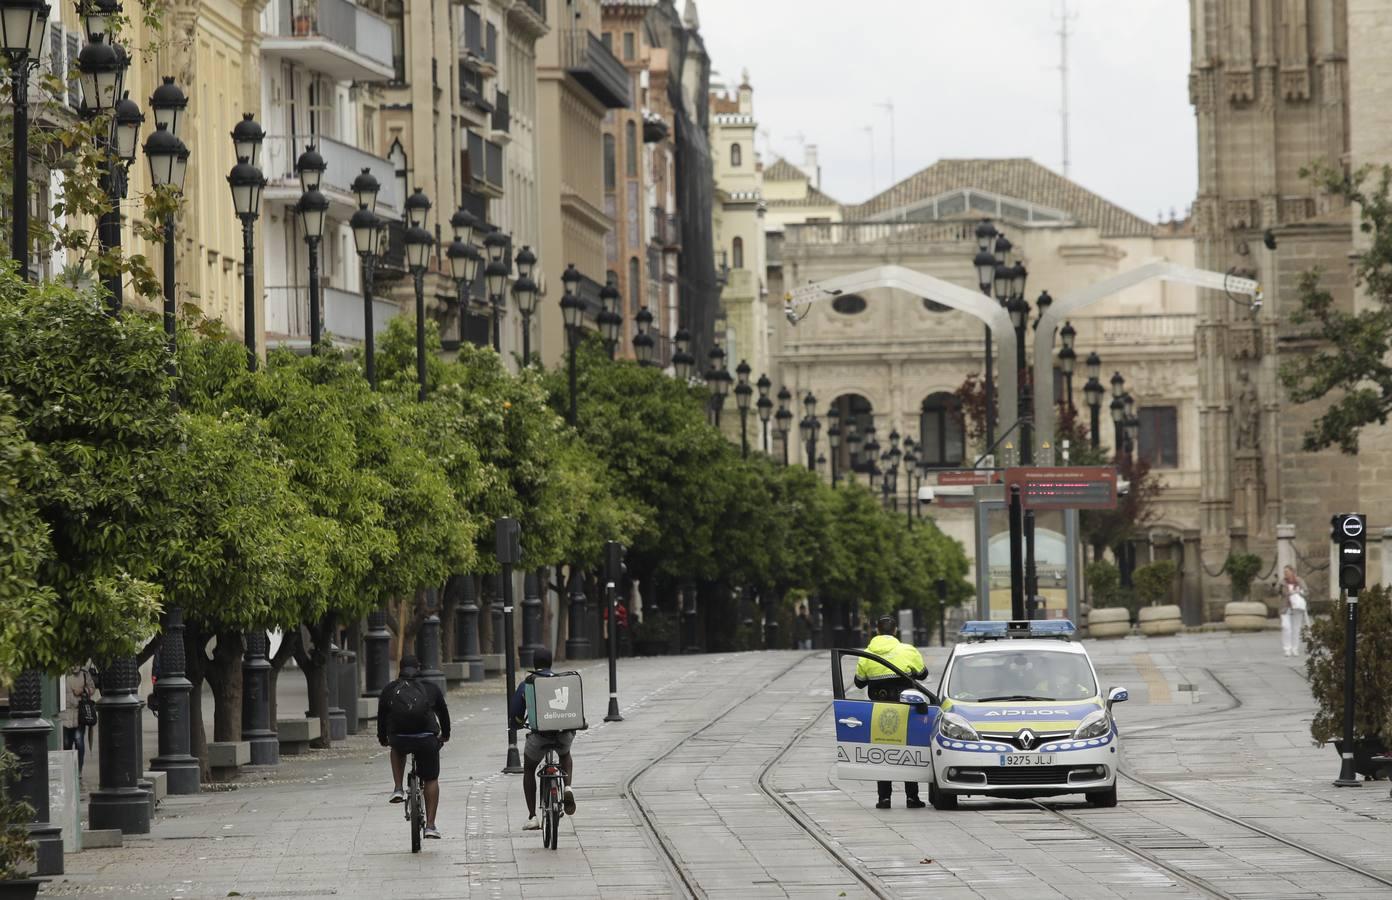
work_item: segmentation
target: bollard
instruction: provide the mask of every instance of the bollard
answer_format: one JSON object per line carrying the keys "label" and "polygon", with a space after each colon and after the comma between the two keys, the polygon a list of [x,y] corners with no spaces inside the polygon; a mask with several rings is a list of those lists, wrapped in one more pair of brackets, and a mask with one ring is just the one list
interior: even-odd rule
{"label": "bollard", "polygon": [[609,676],[609,698],[608,711],[603,721],[610,722],[623,721],[618,704],[617,681],[618,625],[618,609],[620,597],[618,586],[622,581],[626,569],[623,563],[624,547],[617,542],[609,541],[606,545],[606,591],[609,608],[608,672]]}
{"label": "bollard", "polygon": [[42,673],[37,670],[25,670],[17,678],[9,693],[10,717],[3,727],[4,745],[20,761],[16,781],[6,786],[11,798],[30,804],[35,815],[29,826],[29,835],[36,848],[35,873],[42,876],[59,875],[64,873],[64,854],[60,826],[49,822],[48,737],[53,728],[52,724],[41,716]]}
{"label": "bollard", "polygon": [[[330,731],[329,742],[340,742],[347,739],[346,715],[339,690],[338,667],[338,647],[331,642],[327,652],[326,667],[327,698]],[[350,701],[357,699],[353,696]]]}
{"label": "bollard", "polygon": [[577,566],[571,565],[569,573],[569,583],[568,596],[569,604],[568,627],[569,635],[566,642],[566,655],[568,660],[586,659],[591,656],[591,643],[586,633],[588,626],[586,615],[586,598],[582,573]]}
{"label": "bollard", "polygon": [[517,730],[510,713],[510,705],[516,689],[516,674],[512,649],[513,641],[513,567],[520,559],[520,525],[516,519],[504,517],[496,521],[496,555],[502,569],[500,580],[502,607],[498,612],[502,617],[503,639],[506,679],[506,696],[503,707],[507,728],[508,745],[503,773],[520,775],[523,771],[516,741]]}
{"label": "bollard", "polygon": [[118,829],[124,834],[149,834],[151,813],[148,794],[137,783],[142,771],[139,721],[142,704],[136,695],[139,688],[139,669],[134,656],[115,659],[102,669],[100,683],[101,698],[97,701],[98,716],[100,787],[92,793],[89,803],[89,827],[94,830]]}
{"label": "bollard", "polygon": [[522,603],[522,645],[519,652],[519,667],[526,669],[533,668],[534,651],[545,646],[541,643],[542,620],[542,604],[538,579],[535,572],[530,570],[524,573],[524,595]]}
{"label": "bollard", "polygon": [[390,681],[390,646],[391,636],[387,626],[387,612],[383,609],[378,609],[368,615],[368,630],[364,638],[364,645],[366,680],[363,696],[376,698]]}
{"label": "bollard", "polygon": [[270,720],[270,679],[272,667],[267,657],[269,642],[267,633],[259,628],[245,633],[245,648],[242,667],[243,683],[241,740],[250,743],[250,761],[252,765],[265,766],[277,765],[280,760],[279,740]]}
{"label": "bollard", "polygon": [[158,755],[149,763],[152,770],[166,772],[166,791],[172,795],[198,794],[200,790],[200,767],[198,759],[191,755],[190,712],[190,696],[192,685],[185,676],[186,659],[182,608],[169,607],[162,624],[163,637],[159,648],[161,672],[155,691],[160,714],[158,718]]}
{"label": "bollard", "polygon": [[479,631],[479,618],[480,612],[477,602],[477,593],[474,575],[464,576],[463,586],[464,598],[457,610],[456,617],[459,624],[457,631],[457,658],[468,665],[468,681],[475,682],[485,680],[484,664],[481,653]]}
{"label": "bollard", "polygon": [[358,712],[358,673],[357,656],[352,650],[344,649],[339,652],[338,658],[339,692],[340,704],[344,711],[346,734],[351,735],[359,734],[360,726]]}
{"label": "bollard", "polygon": [[421,663],[420,679],[436,684],[443,694],[446,690],[446,683],[441,667],[441,637],[440,632],[441,624],[438,616],[432,610],[421,624],[416,641],[416,651]]}

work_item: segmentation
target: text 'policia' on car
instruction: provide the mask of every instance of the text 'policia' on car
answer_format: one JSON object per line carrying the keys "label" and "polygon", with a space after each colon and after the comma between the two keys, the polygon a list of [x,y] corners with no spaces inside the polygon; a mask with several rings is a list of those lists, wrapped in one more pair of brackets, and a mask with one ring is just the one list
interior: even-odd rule
{"label": "text 'policia' on car", "polygon": [[[834,650],[832,665],[838,777],[851,780],[929,783],[929,800],[937,810],[954,809],[962,796],[1021,798],[1081,793],[1095,806],[1115,806],[1120,742],[1113,706],[1128,699],[1126,688],[1112,687],[1103,692],[1086,649],[1071,640],[1077,630],[1066,620],[976,621],[967,622],[944,668],[936,692],[868,650]],[[846,697],[842,657],[872,659],[902,679],[897,703]]]}

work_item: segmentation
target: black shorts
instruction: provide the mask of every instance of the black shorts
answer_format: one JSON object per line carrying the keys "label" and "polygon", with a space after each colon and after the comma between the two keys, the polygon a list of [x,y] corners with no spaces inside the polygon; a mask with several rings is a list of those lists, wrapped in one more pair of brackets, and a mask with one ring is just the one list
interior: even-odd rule
{"label": "black shorts", "polygon": [[442,745],[440,739],[435,736],[421,736],[423,737],[393,735],[388,739],[392,749],[403,754],[411,754],[415,757],[418,773],[423,781],[429,782],[438,780],[440,773],[440,749]]}

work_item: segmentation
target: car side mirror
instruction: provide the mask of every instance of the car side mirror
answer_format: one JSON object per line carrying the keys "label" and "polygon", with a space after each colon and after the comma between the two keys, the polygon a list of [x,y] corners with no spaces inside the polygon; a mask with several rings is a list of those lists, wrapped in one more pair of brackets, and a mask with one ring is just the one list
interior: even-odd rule
{"label": "car side mirror", "polygon": [[1117,686],[1110,688],[1108,693],[1107,702],[1108,707],[1116,703],[1129,700],[1129,694],[1126,688]]}
{"label": "car side mirror", "polygon": [[899,698],[899,702],[911,706],[917,712],[923,713],[926,712],[930,703],[928,697],[922,692],[917,690],[909,689],[901,691]]}

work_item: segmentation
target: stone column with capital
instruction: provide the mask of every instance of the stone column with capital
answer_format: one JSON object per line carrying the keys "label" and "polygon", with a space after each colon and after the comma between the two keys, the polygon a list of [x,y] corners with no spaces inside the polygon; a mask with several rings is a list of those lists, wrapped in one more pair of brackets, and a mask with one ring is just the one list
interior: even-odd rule
{"label": "stone column with capital", "polygon": [[137,696],[140,676],[136,657],[120,657],[102,668],[100,682],[100,698],[97,702],[98,716],[100,786],[91,796],[89,803],[89,826],[94,830],[119,830],[125,834],[145,834],[150,832],[151,809],[148,793],[137,784],[141,774],[140,716],[143,705]]}
{"label": "stone column with capital", "polygon": [[35,872],[39,876],[59,875],[64,873],[64,855],[60,826],[49,822],[48,739],[54,725],[41,716],[42,673],[37,670],[25,670],[17,678],[9,693],[10,717],[3,728],[4,747],[19,760],[16,778],[5,787],[12,798],[29,804],[34,809],[34,817],[29,826],[30,838],[36,849]]}
{"label": "stone column with capital", "polygon": [[198,759],[191,755],[190,712],[191,683],[185,676],[186,661],[183,614],[180,607],[169,607],[163,618],[160,652],[161,674],[155,688],[159,710],[158,729],[159,755],[150,762],[151,770],[166,772],[167,792],[172,795],[197,794],[200,790],[200,765]]}
{"label": "stone column with capital", "polygon": [[263,629],[254,629],[245,633],[245,649],[242,667],[243,683],[242,710],[242,740],[250,744],[251,765],[276,765],[280,762],[279,740],[270,720],[270,678],[272,667],[267,657],[269,646],[268,635]]}

